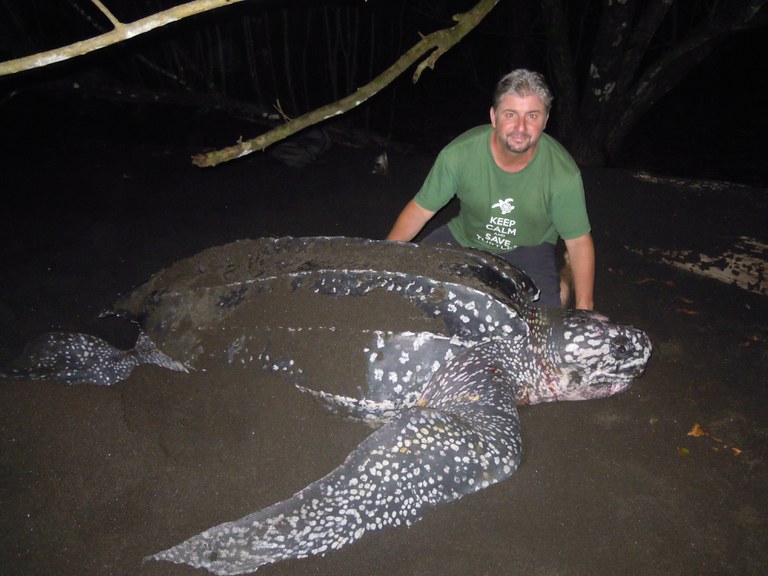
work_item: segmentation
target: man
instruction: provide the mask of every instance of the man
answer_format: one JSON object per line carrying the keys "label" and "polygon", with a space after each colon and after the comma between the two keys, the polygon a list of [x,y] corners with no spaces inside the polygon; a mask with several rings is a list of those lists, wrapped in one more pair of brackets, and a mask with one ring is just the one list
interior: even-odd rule
{"label": "man", "polygon": [[433,216],[456,195],[460,201],[459,215],[424,239],[428,242],[447,242],[494,252],[525,271],[534,281],[541,292],[540,303],[553,306],[560,306],[560,282],[555,263],[555,246],[559,237],[564,239],[572,274],[576,308],[593,309],[595,255],[580,172],[574,160],[561,145],[544,131],[553,97],[541,74],[519,68],[501,79],[496,88],[490,113],[491,125],[478,126],[457,137],[440,152],[421,189],[401,212],[387,238],[391,240],[411,241]]}

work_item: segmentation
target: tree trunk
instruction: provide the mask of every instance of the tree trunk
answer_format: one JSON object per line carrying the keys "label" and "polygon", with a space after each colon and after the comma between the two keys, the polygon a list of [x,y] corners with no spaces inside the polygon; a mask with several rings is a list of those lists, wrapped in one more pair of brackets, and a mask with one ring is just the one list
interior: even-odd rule
{"label": "tree trunk", "polygon": [[718,45],[735,32],[754,26],[765,23],[764,6],[768,0],[734,0],[723,7],[720,3],[700,3],[697,8],[703,12],[698,24],[680,33],[676,31],[667,46],[654,46],[655,58],[648,59],[649,49],[670,10],[675,8],[675,0],[626,0],[622,2],[607,0],[602,1],[600,24],[596,32],[585,74],[580,84],[575,71],[578,67],[577,59],[569,39],[569,27],[565,0],[541,0],[553,89],[556,94],[556,135],[581,165],[602,165],[616,157],[630,132],[647,112]]}

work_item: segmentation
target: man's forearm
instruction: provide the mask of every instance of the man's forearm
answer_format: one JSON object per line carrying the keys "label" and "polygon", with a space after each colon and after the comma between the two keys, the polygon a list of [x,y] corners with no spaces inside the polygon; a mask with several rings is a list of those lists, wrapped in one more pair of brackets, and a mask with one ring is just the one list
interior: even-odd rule
{"label": "man's forearm", "polygon": [[416,236],[435,213],[427,210],[423,208],[412,199],[404,208],[398,217],[394,225],[387,236],[388,240],[410,241]]}
{"label": "man's forearm", "polygon": [[591,310],[594,306],[595,253],[593,241],[590,233],[578,238],[565,241],[570,260],[572,270],[575,295],[575,308]]}

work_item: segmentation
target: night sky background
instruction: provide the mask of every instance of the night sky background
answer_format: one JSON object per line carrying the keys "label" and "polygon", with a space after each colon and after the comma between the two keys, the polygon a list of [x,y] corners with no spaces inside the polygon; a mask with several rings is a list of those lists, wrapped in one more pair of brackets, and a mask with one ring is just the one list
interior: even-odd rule
{"label": "night sky background", "polygon": [[[269,127],[254,121],[254,108],[274,114],[276,102],[291,118],[351,93],[386,68],[423,35],[451,25],[450,15],[468,10],[475,3],[464,1],[419,2],[402,0],[390,2],[247,2],[193,17],[121,44],[45,68],[0,78],[0,123],[7,142],[39,120],[48,126],[53,108],[97,126],[103,140],[126,139],[184,145],[192,149],[209,149],[234,143],[238,137],[251,138]],[[737,33],[724,40],[645,116],[629,137],[614,164],[678,176],[725,180],[761,186],[768,186],[768,172],[761,148],[768,124],[768,35],[763,27]],[[420,151],[433,153],[464,129],[486,121],[491,90],[499,77],[514,67],[527,67],[548,73],[547,45],[542,30],[543,15],[537,2],[504,2],[499,3],[481,25],[440,59],[435,70],[427,70],[415,86],[408,72],[372,99],[343,117],[344,124],[372,132],[393,143],[405,143]],[[23,2],[4,0],[0,6],[0,58],[5,60],[77,41],[110,29],[107,20],[90,2]],[[589,62],[588,43],[599,21],[600,5],[594,1],[567,2],[579,74]],[[702,2],[673,7],[660,30],[652,55],[701,19]],[[129,22],[178,3],[151,0],[134,2],[114,0],[106,4],[121,21]],[[557,135],[557,98],[550,128]]]}

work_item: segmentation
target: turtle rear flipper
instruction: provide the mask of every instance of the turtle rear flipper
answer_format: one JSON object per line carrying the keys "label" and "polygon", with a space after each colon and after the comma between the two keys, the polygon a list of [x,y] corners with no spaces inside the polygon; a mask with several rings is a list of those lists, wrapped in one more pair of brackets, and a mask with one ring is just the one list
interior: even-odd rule
{"label": "turtle rear flipper", "polygon": [[184,364],[175,360],[163,352],[159,350],[155,344],[146,333],[140,331],[136,344],[132,351],[136,357],[139,364],[154,364],[170,370],[188,373],[190,369]]}
{"label": "turtle rear flipper", "polygon": [[155,364],[173,370],[188,372],[187,368],[159,351],[147,335],[140,333],[136,345],[128,350],[121,350],[103,339],[93,335],[73,332],[52,332],[41,335],[27,344],[21,354],[3,375],[7,378],[33,380],[53,380],[67,384],[91,384],[108,386],[127,379],[136,366],[147,363]]}
{"label": "turtle rear flipper", "polygon": [[50,332],[36,338],[27,344],[19,357],[15,360],[6,376],[18,379],[39,380],[53,380],[67,384],[86,384],[109,385],[126,379],[138,361],[127,352],[117,348],[100,338],[89,334],[62,332]]}

